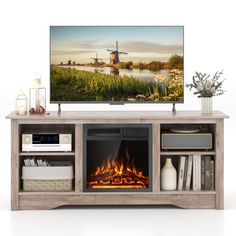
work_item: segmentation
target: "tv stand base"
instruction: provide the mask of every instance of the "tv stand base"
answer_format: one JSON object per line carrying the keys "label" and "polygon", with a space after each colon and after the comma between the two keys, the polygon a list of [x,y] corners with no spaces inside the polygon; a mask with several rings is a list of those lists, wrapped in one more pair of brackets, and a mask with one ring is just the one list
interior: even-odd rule
{"label": "tv stand base", "polygon": [[189,209],[211,209],[220,208],[216,204],[216,195],[214,191],[205,193],[188,191],[187,193],[175,191],[171,193],[160,192],[156,193],[121,193],[117,194],[111,193],[76,193],[72,192],[64,193],[40,193],[24,192],[20,193],[19,198],[19,209],[24,210],[39,210],[53,209],[58,207],[71,205],[84,206],[82,205],[89,206],[121,205],[135,205],[133,206],[142,205],[169,205]]}

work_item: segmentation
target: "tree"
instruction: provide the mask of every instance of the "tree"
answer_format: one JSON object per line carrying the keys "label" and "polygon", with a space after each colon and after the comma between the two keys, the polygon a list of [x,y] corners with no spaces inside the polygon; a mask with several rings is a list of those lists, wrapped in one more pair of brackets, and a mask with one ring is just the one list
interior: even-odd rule
{"label": "tree", "polygon": [[183,70],[183,57],[175,54],[176,55],[171,56],[169,59],[169,65],[170,69],[176,69]]}
{"label": "tree", "polygon": [[126,69],[132,69],[133,66],[133,62],[132,61],[128,61],[130,62],[126,63]]}
{"label": "tree", "polygon": [[152,71],[157,71],[161,70],[161,65],[163,64],[159,61],[153,61],[148,64],[147,65],[147,69],[151,70]]}
{"label": "tree", "polygon": [[129,70],[133,68],[133,62],[131,61],[127,62],[120,62],[117,66],[118,68],[123,69],[129,69]]}

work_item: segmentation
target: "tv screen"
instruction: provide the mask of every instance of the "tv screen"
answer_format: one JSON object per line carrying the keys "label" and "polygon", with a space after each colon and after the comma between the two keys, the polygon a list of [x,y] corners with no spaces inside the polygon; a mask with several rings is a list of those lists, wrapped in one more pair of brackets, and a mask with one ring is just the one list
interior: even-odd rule
{"label": "tv screen", "polygon": [[110,103],[160,102],[183,102],[183,95],[184,83],[183,79],[184,61],[184,26],[50,26],[50,101],[53,103],[59,103],[106,102]]}

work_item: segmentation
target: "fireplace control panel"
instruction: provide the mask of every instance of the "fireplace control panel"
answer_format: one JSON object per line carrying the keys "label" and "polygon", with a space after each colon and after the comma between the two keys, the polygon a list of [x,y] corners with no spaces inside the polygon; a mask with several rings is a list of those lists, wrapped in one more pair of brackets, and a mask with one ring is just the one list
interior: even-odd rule
{"label": "fireplace control panel", "polygon": [[149,132],[150,131],[146,128],[140,128],[134,127],[136,128],[128,127],[122,127],[120,128],[88,128],[87,131],[87,136],[94,137],[92,136],[103,137],[109,137],[113,136],[116,137],[135,137],[133,138],[139,137],[148,138]]}

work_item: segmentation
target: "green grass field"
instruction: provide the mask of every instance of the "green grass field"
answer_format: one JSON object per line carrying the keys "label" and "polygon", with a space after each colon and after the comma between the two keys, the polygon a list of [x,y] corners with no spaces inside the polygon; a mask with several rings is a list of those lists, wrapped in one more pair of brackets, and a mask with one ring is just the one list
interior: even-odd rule
{"label": "green grass field", "polygon": [[141,81],[137,78],[124,75],[125,76],[113,76],[103,73],[96,73],[61,67],[51,66],[51,101],[121,101],[169,101],[178,99],[181,100],[183,96],[183,91],[179,90],[178,92],[170,90],[160,92],[160,88],[157,82],[149,82]]}

